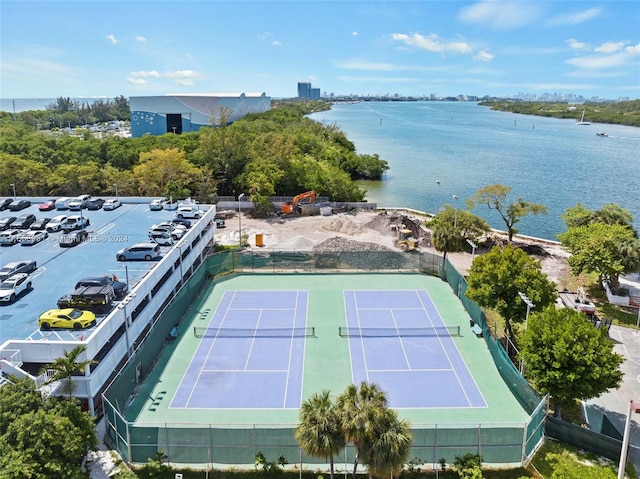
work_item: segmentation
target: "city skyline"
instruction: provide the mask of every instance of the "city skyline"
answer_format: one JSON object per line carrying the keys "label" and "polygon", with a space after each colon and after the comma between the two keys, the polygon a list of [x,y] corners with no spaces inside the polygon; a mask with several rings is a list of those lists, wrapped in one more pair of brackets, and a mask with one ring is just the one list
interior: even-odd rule
{"label": "city skyline", "polygon": [[0,4],[2,33],[1,98],[85,98],[193,93],[264,93],[273,98],[295,98],[297,82],[308,82],[320,88],[323,96],[433,96],[441,98],[465,96],[532,97],[569,95],[586,99],[640,99],[640,10],[636,1],[556,1],[550,2],[481,0],[474,2],[442,1],[235,1],[187,1],[178,3],[161,1],[25,1],[5,0]]}

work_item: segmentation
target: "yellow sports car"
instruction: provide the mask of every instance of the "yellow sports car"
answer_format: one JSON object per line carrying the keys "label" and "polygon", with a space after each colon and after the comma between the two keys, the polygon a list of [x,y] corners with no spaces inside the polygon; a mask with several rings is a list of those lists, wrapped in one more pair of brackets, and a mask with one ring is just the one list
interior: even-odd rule
{"label": "yellow sports car", "polygon": [[95,314],[89,311],[78,310],[76,309],[69,308],[65,309],[54,309],[43,312],[40,316],[38,322],[39,327],[43,329],[58,328],[67,328],[80,329],[90,327],[96,323]]}

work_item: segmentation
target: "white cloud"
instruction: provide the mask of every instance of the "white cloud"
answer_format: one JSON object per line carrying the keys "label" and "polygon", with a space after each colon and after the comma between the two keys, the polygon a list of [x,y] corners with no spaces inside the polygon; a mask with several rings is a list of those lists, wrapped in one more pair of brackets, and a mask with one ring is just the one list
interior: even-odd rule
{"label": "white cloud", "polygon": [[624,42],[605,42],[599,46],[594,49],[595,52],[600,53],[612,53],[617,52],[622,50],[624,46]]}
{"label": "white cloud", "polygon": [[636,53],[640,54],[640,43],[637,44],[633,46],[629,46],[625,48],[625,52],[632,54]]}
{"label": "white cloud", "polygon": [[472,58],[477,61],[488,62],[494,59],[494,55],[489,53],[485,51],[480,51]]}
{"label": "white cloud", "polygon": [[136,36],[135,39],[137,41],[143,43],[147,41],[147,39],[143,36]]}
{"label": "white cloud", "polygon": [[202,74],[198,72],[191,70],[179,70],[177,71],[164,73],[162,76],[180,81],[185,79],[202,78]]}
{"label": "white cloud", "polygon": [[630,56],[625,53],[618,53],[613,55],[592,55],[574,58],[567,60],[566,63],[577,68],[589,70],[594,69],[603,69],[621,66],[628,62]]}
{"label": "white cloud", "polygon": [[159,79],[160,75],[157,71],[154,70],[150,71],[144,71],[132,72],[129,74],[135,77],[154,77]]}
{"label": "white cloud", "polygon": [[110,34],[105,37],[114,45],[120,42],[117,40],[114,34]]}
{"label": "white cloud", "polygon": [[271,44],[275,46],[282,46],[282,43],[280,41],[274,40]]}
{"label": "white cloud", "polygon": [[510,1],[506,2],[500,1],[495,1],[483,0],[475,4],[461,9],[458,14],[458,19],[463,22],[484,25],[495,29],[504,30],[514,30],[537,21],[541,14],[541,9],[540,5],[532,2],[516,2]]}
{"label": "white cloud", "polygon": [[472,53],[471,47],[465,42],[444,42],[435,34],[431,34],[427,37],[420,34],[414,33],[409,35],[405,34],[395,33],[391,35],[392,39],[403,43],[408,46],[442,54],[452,53],[463,54],[468,54]]}
{"label": "white cloud", "polygon": [[546,24],[552,26],[569,25],[577,25],[588,21],[593,19],[597,17],[602,13],[602,9],[598,8],[590,8],[580,12],[556,16],[550,19]]}
{"label": "white cloud", "polygon": [[589,45],[588,44],[583,42],[579,42],[578,40],[572,38],[565,41],[569,46],[571,48],[577,50],[585,50],[589,49]]}
{"label": "white cloud", "polygon": [[352,33],[352,37],[353,35],[354,37],[359,35],[360,34],[356,31],[353,31]]}
{"label": "white cloud", "polygon": [[258,34],[258,37],[257,37],[259,41],[264,41],[269,39],[273,37],[274,36],[272,33],[268,32],[266,32]]}
{"label": "white cloud", "polygon": [[148,84],[148,81],[142,78],[127,78],[127,82],[131,84],[138,85],[143,85]]}

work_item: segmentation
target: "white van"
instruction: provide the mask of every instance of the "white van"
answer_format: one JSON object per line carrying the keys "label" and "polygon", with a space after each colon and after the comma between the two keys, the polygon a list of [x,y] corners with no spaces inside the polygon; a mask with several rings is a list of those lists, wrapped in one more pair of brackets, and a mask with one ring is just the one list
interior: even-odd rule
{"label": "white van", "polygon": [[68,210],[69,208],[69,203],[71,203],[74,199],[75,198],[64,197],[57,199],[55,202],[55,206],[56,210]]}

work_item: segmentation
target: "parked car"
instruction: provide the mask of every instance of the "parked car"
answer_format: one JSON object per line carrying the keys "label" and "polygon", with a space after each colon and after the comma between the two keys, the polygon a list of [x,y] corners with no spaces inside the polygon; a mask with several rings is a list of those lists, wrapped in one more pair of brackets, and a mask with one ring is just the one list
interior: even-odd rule
{"label": "parked car", "polygon": [[121,261],[142,260],[149,261],[160,258],[160,246],[155,243],[139,243],[119,250],[116,254],[116,260]]}
{"label": "parked car", "polygon": [[185,226],[179,225],[175,225],[169,222],[164,222],[152,226],[149,231],[149,236],[151,236],[152,232],[163,231],[171,234],[173,238],[177,240],[181,238],[185,234],[186,230]]}
{"label": "parked car", "polygon": [[15,216],[8,216],[0,219],[0,231],[8,229],[12,226],[10,225],[18,218]]}
{"label": "parked car", "polygon": [[61,229],[64,231],[71,231],[85,228],[91,224],[89,218],[79,215],[73,215],[68,217],[61,225]]}
{"label": "parked car", "polygon": [[148,232],[149,239],[161,246],[168,246],[173,245],[176,240],[170,233],[164,230],[153,229]]}
{"label": "parked car", "polygon": [[10,246],[14,245],[19,242],[20,236],[22,235],[22,231],[17,229],[11,229],[0,232],[0,245],[5,246]]}
{"label": "parked car", "polygon": [[110,210],[114,210],[120,207],[121,206],[121,202],[117,199],[109,199],[104,202],[103,206],[103,210],[109,211]]}
{"label": "parked car", "polygon": [[21,260],[23,261],[12,262],[5,264],[0,270],[0,281],[3,281],[7,278],[19,273],[27,273],[29,274],[33,272],[37,269],[37,265],[36,261],[32,260]]}
{"label": "parked car", "polygon": [[173,224],[176,225],[181,225],[188,229],[190,228],[192,224],[190,220],[183,218],[179,218],[175,217],[169,221]]}
{"label": "parked car", "polygon": [[1,282],[0,283],[0,302],[7,303],[13,303],[20,297],[28,292],[32,290],[32,283],[27,273],[17,273]]}
{"label": "parked car", "polygon": [[48,224],[51,220],[51,218],[46,218],[42,217],[44,218],[39,218],[31,224],[30,229],[33,230],[46,230],[46,228]]}
{"label": "parked car", "polygon": [[42,230],[36,231],[30,230],[32,231],[24,232],[19,236],[19,242],[24,246],[34,245],[48,238],[48,233]]}
{"label": "parked car", "polygon": [[84,310],[88,310],[100,313],[104,313],[109,310],[115,297],[115,293],[111,285],[93,285],[91,286],[81,286],[75,289],[72,293],[66,294],[60,297],[57,303],[58,307],[62,309],[67,308],[75,308]]}
{"label": "parked car", "polygon": [[62,197],[58,199],[57,199],[55,203],[55,206],[56,210],[68,210],[69,204],[75,198]]}
{"label": "parked car", "polygon": [[50,211],[55,209],[55,205],[56,201],[55,199],[51,199],[44,202],[38,206],[39,211]]}
{"label": "parked car", "polygon": [[161,199],[155,199],[150,202],[149,207],[151,211],[159,211],[163,210],[164,206],[165,200]]}
{"label": "parked car", "polygon": [[100,210],[105,202],[105,200],[100,198],[96,198],[90,200],[87,205],[87,209],[90,210]]}
{"label": "parked car", "polygon": [[63,309],[52,309],[44,312],[39,316],[38,324],[41,329],[47,330],[51,328],[66,328],[81,329],[93,326],[96,323],[95,314],[89,311],[78,310],[71,308],[67,308]]}
{"label": "parked car", "polygon": [[177,218],[198,219],[206,212],[201,210],[197,206],[182,206],[177,209],[175,215]]}
{"label": "parked car", "polygon": [[85,195],[80,195],[74,198],[70,201],[68,205],[68,209],[74,211],[79,211],[87,207],[88,203],[91,199],[91,195],[83,194]]}
{"label": "parked car", "polygon": [[31,202],[28,200],[21,199],[17,199],[10,203],[9,208],[10,211],[19,211],[27,208],[31,206]]}
{"label": "parked car", "polygon": [[14,229],[28,229],[36,220],[35,215],[31,214],[25,214],[18,217],[10,226]]}
{"label": "parked car", "polygon": [[216,217],[215,219],[215,223],[217,228],[226,228],[226,224],[224,219]]}
{"label": "parked car", "polygon": [[0,211],[3,211],[8,209],[13,200],[12,198],[4,198],[6,199],[0,200]]}
{"label": "parked car", "polygon": [[88,232],[84,229],[79,229],[81,230],[77,230],[66,232],[60,235],[58,239],[59,245],[62,247],[72,247],[77,245],[87,240],[89,236]]}
{"label": "parked car", "polygon": [[83,278],[75,284],[76,289],[82,286],[87,286],[110,285],[112,286],[115,293],[116,298],[122,298],[127,294],[128,288],[126,283],[119,281],[116,275],[103,275],[105,276],[91,277],[87,277]]}
{"label": "parked car", "polygon": [[56,232],[61,230],[62,226],[63,223],[67,220],[67,216],[65,215],[58,215],[51,219],[51,221],[47,224],[46,229],[49,232]]}

